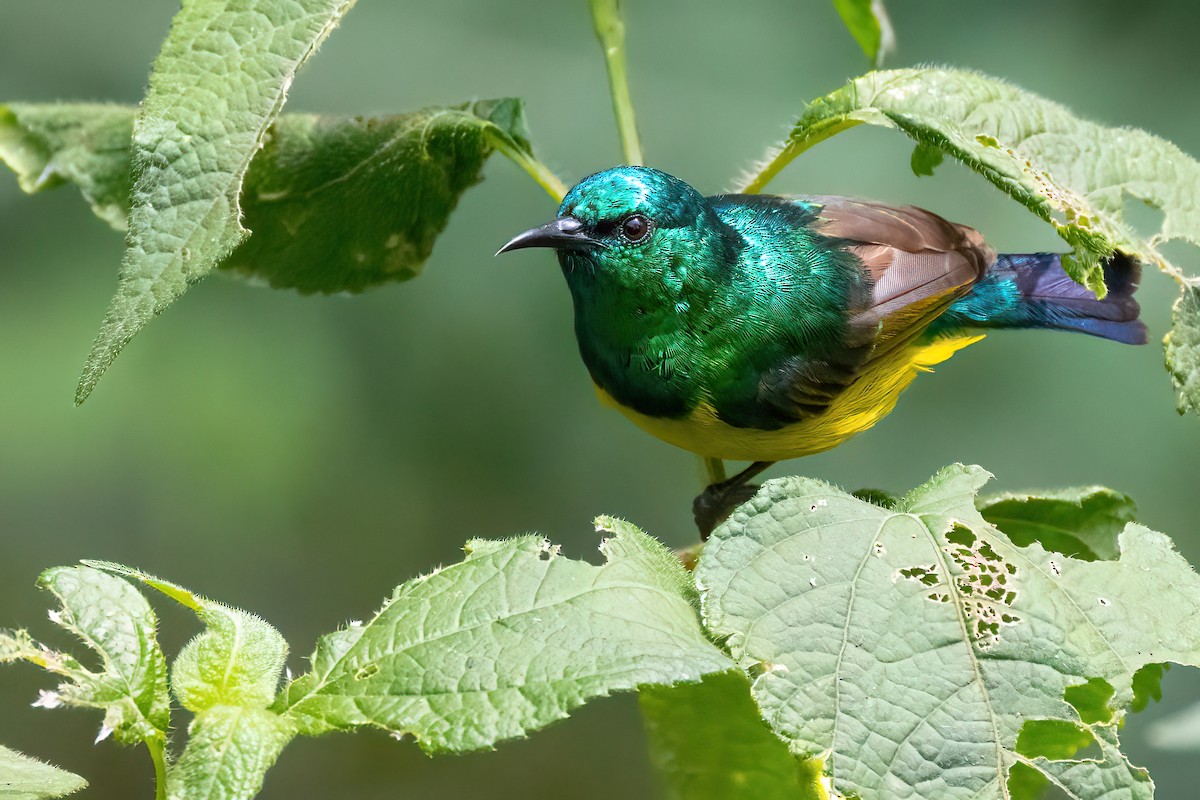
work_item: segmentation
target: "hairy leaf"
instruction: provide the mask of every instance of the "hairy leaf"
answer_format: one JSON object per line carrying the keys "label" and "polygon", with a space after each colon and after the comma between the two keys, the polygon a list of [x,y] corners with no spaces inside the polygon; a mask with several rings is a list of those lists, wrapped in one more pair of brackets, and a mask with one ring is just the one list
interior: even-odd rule
{"label": "hairy leaf", "polygon": [[1133,520],[1136,506],[1128,496],[1103,487],[1094,486],[1033,494],[1008,493],[981,498],[977,505],[983,517],[1002,531],[1017,546],[1027,546],[1036,542],[1047,550],[1085,560],[1113,560],[1119,557],[1118,537],[1127,524]]}
{"label": "hairy leaf", "polygon": [[666,687],[646,687],[638,696],[646,725],[653,761],[668,790],[668,797],[684,800],[825,800],[829,797],[821,784],[821,766],[819,760],[801,761],[791,755],[784,742],[766,727],[750,694],[750,684],[742,673],[730,672],[706,676],[701,683]]}
{"label": "hairy leaf", "polygon": [[481,179],[482,166],[500,139],[529,152],[521,102],[506,98],[381,118],[284,117],[268,138],[262,155],[252,164],[242,199],[253,235],[221,266],[267,281],[272,287],[314,292],[359,291],[379,284],[410,279],[418,274],[462,193]]}
{"label": "hairy leaf", "polygon": [[171,800],[249,800],[259,793],[266,772],[272,765],[285,745],[294,737],[294,731],[286,720],[265,709],[239,706],[215,705],[198,713],[190,726],[187,746],[177,762],[171,765],[168,773],[167,796]]}
{"label": "hairy leaf", "polygon": [[601,545],[608,562],[601,568],[560,556],[556,547],[531,535],[501,542],[475,541],[468,544],[466,560],[400,586],[374,618],[321,638],[312,657],[312,671],[287,687],[275,707],[309,733],[371,725],[414,736],[429,751],[482,749],[556,721],[590,698],[647,685],[699,680],[704,674],[728,670],[732,662],[706,639],[700,626],[688,575],[670,552],[630,524],[602,517],[597,528],[614,535]]}
{"label": "hairy leaf", "polygon": [[[497,149],[529,170],[534,161],[521,101],[505,98],[380,117],[336,117],[282,114],[269,129],[246,174],[240,202],[250,237],[220,261],[219,267],[282,288],[325,293],[354,292],[387,282],[406,280],[418,274],[463,191],[480,180],[483,162]],[[99,215],[122,230],[129,189],[129,142],[135,109],[121,106],[15,104],[0,108],[0,155],[17,173],[23,189],[33,192],[69,181],[78,185]]]}
{"label": "hairy leaf", "polygon": [[81,377],[75,400],[82,402],[121,349],[139,329],[185,291],[187,286],[211,271],[247,236],[240,224],[239,196],[245,173],[271,122],[281,109],[297,69],[335,27],[354,0],[186,0],[177,14],[152,71],[148,92],[138,111],[133,130],[133,186],[127,246],[117,290]]}
{"label": "hairy leaf", "polygon": [[87,786],[87,781],[74,774],[0,746],[0,800],[44,800],[61,797],[78,791]]}
{"label": "hairy leaf", "polygon": [[1200,414],[1200,283],[1193,279],[1185,282],[1180,296],[1173,306],[1172,327],[1164,341],[1167,367],[1172,376],[1178,395],[1177,407],[1180,414],[1190,411]]}
{"label": "hairy leaf", "polygon": [[109,562],[87,561],[88,566],[135,579],[159,591],[194,611],[208,629],[189,642],[176,657],[171,669],[171,687],[182,706],[193,711],[202,711],[217,705],[265,708],[274,700],[288,650],[286,642],[276,629],[257,616],[207,599],[177,585],[137,570]]}
{"label": "hairy leaf", "polygon": [[14,170],[23,191],[33,193],[68,183],[75,183],[98,216],[117,230],[126,230],[130,190],[130,150],[134,108],[125,106],[93,104],[12,104],[0,107],[0,160]]}
{"label": "hairy leaf", "polygon": [[[1119,537],[1119,561],[1083,561],[1048,551],[1036,542],[1020,548],[984,519],[975,507],[976,493],[989,476],[976,466],[946,468],[891,509],[868,504],[820,481],[796,478],[771,481],[713,535],[695,571],[710,631],[726,640],[737,662],[756,677],[752,689],[765,718],[798,756],[828,753],[827,767],[835,791],[867,798],[1008,798],[1009,772],[1038,775],[1075,797],[1150,798],[1153,784],[1120,754],[1115,736],[1124,710],[1135,700],[1135,674],[1157,662],[1200,663],[1200,580],[1163,535],[1130,523]],[[1059,758],[1081,742],[1080,730],[1091,735],[1097,756]],[[1033,752],[1018,745],[1025,725],[1041,726]],[[1014,781],[1013,797],[1028,797],[1029,781]],[[1155,575],[1156,591],[1145,592],[1145,575]],[[1097,710],[1094,697],[1111,698],[1105,711]],[[1063,740],[1052,748],[1056,728]]]}
{"label": "hairy leaf", "polygon": [[874,68],[880,66],[885,57],[895,49],[895,39],[893,29],[882,0],[834,0],[834,5],[844,23]]}
{"label": "hairy leaf", "polygon": [[[1182,274],[1158,252],[1159,243],[1178,238],[1200,245],[1200,163],[1172,144],[1143,131],[1127,128],[1109,128],[1078,118],[1058,104],[994,78],[967,71],[940,69],[909,69],[868,73],[808,106],[782,148],[746,188],[758,192],[791,158],[836,133],[863,123],[890,127],[905,133],[924,148],[936,148],[964,163],[1054,226],[1074,251],[1066,266],[1075,279],[1102,295],[1104,289],[1101,261],[1117,250],[1157,264],[1178,278]],[[1140,236],[1122,218],[1125,196],[1135,197],[1163,211],[1162,229],[1149,237]]]}
{"label": "hairy leaf", "polygon": [[56,595],[62,609],[50,612],[51,620],[83,641],[100,658],[99,670],[89,669],[72,656],[51,649],[32,640],[24,631],[0,632],[0,661],[27,660],[67,679],[52,692],[44,691],[35,705],[51,708],[65,704],[103,709],[106,714],[98,741],[112,733],[119,742],[130,743],[147,740],[165,740],[169,722],[169,704],[166,663],[155,637],[156,617],[143,596],[126,581],[87,566],[51,568],[40,575],[39,585]]}

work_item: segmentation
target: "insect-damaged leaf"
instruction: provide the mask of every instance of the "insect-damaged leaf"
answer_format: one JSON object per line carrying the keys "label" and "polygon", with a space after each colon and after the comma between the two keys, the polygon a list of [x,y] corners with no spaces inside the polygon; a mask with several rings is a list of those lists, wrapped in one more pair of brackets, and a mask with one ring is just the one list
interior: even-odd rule
{"label": "insect-damaged leaf", "polygon": [[[735,660],[755,677],[753,691],[765,718],[797,755],[826,755],[834,791],[866,798],[1002,798],[1018,765],[1013,797],[1027,797],[1029,771],[1085,799],[1119,787],[1126,797],[1149,798],[1153,784],[1120,754],[1115,733],[1124,709],[1133,702],[1135,673],[1155,662],[1200,663],[1200,580],[1163,535],[1131,523],[1119,537],[1120,560],[1082,561],[1047,551],[1036,543],[1018,548],[975,510],[975,494],[989,477],[980,468],[948,467],[889,510],[862,501],[819,481],[797,478],[771,481],[714,534],[700,559],[696,574],[710,631],[727,639]],[[1083,740],[1095,754],[1062,758]],[[1029,747],[1018,744],[1024,725],[1040,726],[1024,737]],[[1146,574],[1155,574],[1156,591],[1144,591]],[[1092,697],[1107,699],[1109,713],[1097,709]]]}

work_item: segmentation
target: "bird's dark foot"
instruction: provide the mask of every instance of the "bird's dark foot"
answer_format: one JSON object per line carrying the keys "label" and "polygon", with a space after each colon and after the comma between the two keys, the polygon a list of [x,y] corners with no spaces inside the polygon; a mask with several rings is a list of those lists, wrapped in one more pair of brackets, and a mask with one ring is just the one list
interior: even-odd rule
{"label": "bird's dark foot", "polygon": [[695,522],[699,530],[702,541],[706,540],[717,526],[731,515],[734,509],[754,496],[760,487],[758,484],[725,482],[708,486],[693,502],[693,511]]}

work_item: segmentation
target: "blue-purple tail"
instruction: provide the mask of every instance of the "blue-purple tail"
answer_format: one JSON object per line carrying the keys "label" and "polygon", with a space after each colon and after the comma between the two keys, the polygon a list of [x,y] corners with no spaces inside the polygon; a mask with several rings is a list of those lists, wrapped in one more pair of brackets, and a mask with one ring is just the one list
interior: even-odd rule
{"label": "blue-purple tail", "polygon": [[1133,296],[1140,278],[1140,264],[1130,257],[1117,252],[1103,267],[1108,293],[1101,301],[1088,289],[1073,281],[1062,268],[1060,255],[1052,253],[1001,254],[969,294],[954,303],[939,319],[940,327],[1046,328],[1077,331],[1128,344],[1144,344],[1148,340],[1145,325],[1138,319],[1140,308]]}

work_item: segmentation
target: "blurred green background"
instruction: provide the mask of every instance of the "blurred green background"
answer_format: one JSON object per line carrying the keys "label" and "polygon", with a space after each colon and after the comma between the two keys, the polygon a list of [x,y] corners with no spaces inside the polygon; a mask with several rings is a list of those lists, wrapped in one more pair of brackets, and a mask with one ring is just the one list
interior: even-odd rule
{"label": "blurred green background", "polygon": [[[419,280],[354,297],[306,298],[215,277],[196,287],[131,345],[83,408],[72,407],[74,383],[113,289],[123,244],[70,189],[26,198],[7,172],[0,181],[0,625],[25,625],[57,642],[33,582],[40,569],[90,556],[130,563],[266,617],[292,642],[291,668],[299,672],[316,636],[376,608],[395,583],[458,557],[463,540],[539,530],[574,556],[596,557],[592,517],[603,512],[627,517],[673,546],[695,540],[688,509],[698,486],[694,457],[651,439],[597,403],[575,349],[567,291],[550,254],[491,257],[509,236],[552,215],[550,200],[512,165],[497,156],[484,184],[468,192]],[[776,467],[771,474],[804,473],[848,486],[907,490],[952,461],[980,463],[997,475],[996,490],[1102,483],[1134,495],[1146,524],[1171,534],[1190,561],[1200,564],[1199,420],[1178,418],[1158,341],[1166,329],[1174,284],[1153,273],[1140,293],[1154,344],[1136,349],[1081,336],[1025,332],[997,334],[917,382],[882,425],[833,452]],[[338,113],[388,112],[478,97],[522,95],[542,157],[572,181],[619,160],[604,75],[584,2],[444,0],[438,3],[360,3],[296,82],[288,109]],[[866,65],[827,0],[754,0],[725,4],[628,2],[632,88],[648,160],[709,192],[719,192],[782,136],[807,99],[836,88]],[[1200,5],[1028,0],[983,4],[910,0],[891,4],[899,48],[889,67],[933,62],[980,69],[1050,96],[1101,122],[1144,127],[1200,154],[1195,37]],[[297,741],[269,774],[263,797],[653,797],[657,791],[633,697],[590,703],[568,722],[492,753],[428,760],[414,747],[371,733]],[[0,5],[0,100],[137,100],[175,6],[146,0],[94,3],[43,0]],[[931,180],[910,174],[908,141],[888,131],[857,129],[801,157],[772,187],[779,192],[839,193],[916,203],[982,229],[1001,251],[1061,248],[1050,229],[965,169],[946,163]],[[28,667],[0,670],[0,742],[76,770],[94,784],[84,797],[150,797],[152,773],[144,752],[91,742],[100,721],[94,714],[28,708],[45,679]],[[1196,760],[1148,748],[1143,734],[1150,719],[1200,697],[1198,673],[1176,668],[1165,681],[1169,700],[1132,719],[1122,735],[1134,762],[1150,767],[1164,799],[1194,795]],[[160,602],[164,644],[173,650],[196,631],[191,618]],[[1198,272],[1196,252],[1173,252]]]}

